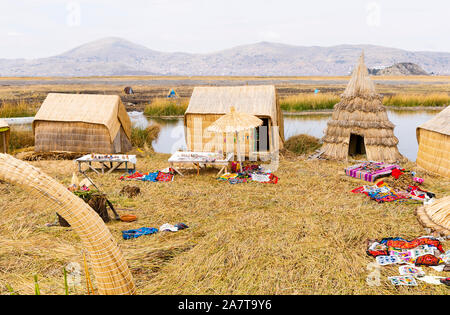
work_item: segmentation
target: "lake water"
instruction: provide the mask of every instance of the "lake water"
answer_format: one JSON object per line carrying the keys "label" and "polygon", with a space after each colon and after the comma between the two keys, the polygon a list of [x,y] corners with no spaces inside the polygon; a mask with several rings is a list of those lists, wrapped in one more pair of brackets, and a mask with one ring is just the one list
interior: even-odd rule
{"label": "lake water", "polygon": [[[412,161],[416,160],[418,148],[418,144],[416,138],[416,127],[434,117],[439,111],[388,110],[389,119],[396,125],[394,132],[399,140],[398,148],[400,152]],[[186,145],[184,137],[184,127],[183,118],[170,120],[146,118],[142,113],[134,113],[130,113],[130,117],[134,126],[138,126],[144,128],[150,124],[157,123],[161,125],[161,132],[159,137],[153,144],[155,151],[163,153],[171,153],[179,149],[185,149]],[[324,131],[332,113],[328,114],[310,115],[285,115],[284,119],[285,131],[284,130],[286,140],[295,135],[302,134],[308,134],[320,138],[324,135]]]}
{"label": "lake water", "polygon": [[[416,127],[434,117],[439,111],[428,110],[424,111],[400,110],[388,110],[389,119],[397,126],[394,131],[399,141],[398,147],[400,152],[412,161],[416,161],[418,146],[416,136]],[[180,149],[186,149],[186,145],[184,135],[184,123],[183,118],[167,119],[155,119],[145,117],[142,112],[130,112],[129,115],[133,126],[144,129],[150,124],[158,123],[161,127],[160,137],[154,141],[153,146],[156,152],[165,153],[172,153]],[[286,140],[293,136],[300,134],[308,134],[320,138],[324,135],[324,131],[332,113],[328,114],[290,115],[285,115],[284,119],[285,135]],[[31,130],[32,117],[26,118],[17,118],[5,119],[13,128],[19,128],[27,130]]]}

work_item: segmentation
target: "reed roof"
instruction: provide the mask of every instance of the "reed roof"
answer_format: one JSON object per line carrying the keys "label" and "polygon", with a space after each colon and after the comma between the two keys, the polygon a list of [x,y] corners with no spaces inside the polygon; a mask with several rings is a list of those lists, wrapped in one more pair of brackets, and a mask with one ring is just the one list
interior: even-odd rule
{"label": "reed roof", "polygon": [[70,94],[50,93],[47,97],[36,115],[33,123],[33,127],[37,121],[58,122],[79,122],[103,125],[108,129],[110,136],[112,142],[122,126],[128,138],[131,138],[131,122],[124,106],[119,96],[115,95],[98,95],[76,94]]}
{"label": "reed roof", "polygon": [[432,131],[446,135],[450,135],[450,106],[447,107],[447,108],[442,111],[437,115],[428,121],[418,127],[417,130],[423,129],[427,130]]}
{"label": "reed roof", "polygon": [[278,123],[277,116],[276,93],[274,85],[263,85],[261,86],[247,86],[213,87],[196,87],[193,92],[186,114],[229,114],[231,107],[235,107],[236,111],[253,115],[270,117],[275,125]]}
{"label": "reed roof", "polygon": [[370,78],[367,68],[364,61],[364,52],[362,52],[357,66],[354,70],[352,74],[351,78],[342,96],[345,97],[368,96],[376,96],[377,94],[375,90],[375,86]]}

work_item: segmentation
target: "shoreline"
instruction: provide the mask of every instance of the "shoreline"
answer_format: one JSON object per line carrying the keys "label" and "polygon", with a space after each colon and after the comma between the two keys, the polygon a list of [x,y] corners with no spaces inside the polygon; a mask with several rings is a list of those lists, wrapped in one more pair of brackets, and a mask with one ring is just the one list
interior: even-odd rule
{"label": "shoreline", "polygon": [[[434,107],[420,106],[409,107],[395,106],[385,106],[387,110],[402,111],[438,111],[442,110],[446,108],[446,106],[439,107],[433,106]],[[312,115],[328,115],[332,113],[334,109],[327,109],[323,110],[315,110],[293,111],[282,111],[283,115],[286,116]],[[28,122],[23,122],[24,120],[33,119],[35,117],[0,117],[0,118],[10,122],[10,124],[19,124],[30,123]],[[158,116],[146,115],[144,114],[145,117],[152,119],[162,119],[167,120],[184,118],[184,115],[162,116]]]}
{"label": "shoreline", "polygon": [[[442,110],[446,108],[446,106],[439,107],[433,106],[434,107],[420,106],[409,107],[393,106],[385,106],[387,110],[404,111],[438,111]],[[310,115],[328,115],[332,113],[334,109],[327,109],[323,110],[316,110],[294,111],[282,111],[283,115],[286,116]],[[144,115],[147,117],[153,119],[167,119],[165,120],[174,119],[179,119],[184,118],[184,115],[166,116],[150,116]]]}

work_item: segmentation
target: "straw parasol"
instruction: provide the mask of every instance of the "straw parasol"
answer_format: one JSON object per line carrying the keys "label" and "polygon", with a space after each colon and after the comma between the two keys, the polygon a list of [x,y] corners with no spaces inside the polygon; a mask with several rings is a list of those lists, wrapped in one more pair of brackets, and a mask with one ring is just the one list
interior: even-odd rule
{"label": "straw parasol", "polygon": [[367,155],[368,160],[392,162],[404,159],[397,149],[398,140],[394,134],[394,126],[389,120],[386,109],[382,103],[382,96],[376,93],[374,85],[370,78],[367,68],[364,62],[364,53],[362,53],[357,66],[354,71],[346,89],[341,96],[341,101],[334,106],[334,111],[331,119],[328,124],[323,141],[323,157],[330,159],[343,160],[347,160],[350,152],[356,153],[360,152]]}
{"label": "straw parasol", "polygon": [[263,121],[257,117],[253,115],[236,111],[234,107],[231,107],[230,111],[231,112],[223,116],[218,119],[207,128],[207,131],[211,132],[220,133],[230,133],[234,132],[236,134],[237,142],[237,146],[238,156],[240,165],[242,171],[242,162],[241,158],[239,140],[238,133],[246,130],[255,128],[262,125]]}
{"label": "straw parasol", "polygon": [[418,217],[419,222],[424,226],[429,228],[441,234],[445,235],[450,236],[450,196],[446,196],[433,202],[432,204],[419,207],[416,212]]}

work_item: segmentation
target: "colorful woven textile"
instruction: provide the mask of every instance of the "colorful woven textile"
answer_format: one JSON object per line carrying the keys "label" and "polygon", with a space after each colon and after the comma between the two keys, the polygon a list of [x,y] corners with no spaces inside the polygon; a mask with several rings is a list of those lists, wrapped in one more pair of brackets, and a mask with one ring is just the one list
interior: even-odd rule
{"label": "colorful woven textile", "polygon": [[124,240],[127,240],[133,238],[137,238],[143,235],[150,235],[158,232],[158,229],[154,228],[142,227],[142,228],[131,230],[122,231],[122,235]]}
{"label": "colorful woven textile", "polygon": [[387,246],[391,248],[404,249],[412,249],[422,245],[427,245],[436,247],[441,253],[445,253],[444,252],[442,245],[440,241],[434,238],[430,237],[421,237],[410,241],[400,238],[385,238],[380,241],[381,244],[385,244]]}
{"label": "colorful woven textile", "polygon": [[345,170],[346,175],[356,178],[366,180],[364,181],[374,182],[378,178],[389,175],[391,174],[393,169],[400,169],[400,166],[396,165],[386,164],[382,162],[363,162],[365,163],[358,164],[350,167]]}
{"label": "colorful woven textile", "polygon": [[162,182],[166,182],[173,181],[174,175],[171,173],[167,173],[159,172],[156,178],[158,182],[159,181]]}
{"label": "colorful woven textile", "polygon": [[150,173],[147,175],[143,176],[141,180],[144,181],[155,182],[159,181],[157,179],[157,177],[159,173],[160,172],[152,172],[154,173]]}
{"label": "colorful woven textile", "polygon": [[174,179],[174,171],[171,167],[169,169],[161,171],[149,173],[149,172],[145,173],[141,173],[136,171],[127,175],[124,175],[119,178],[120,180],[124,180],[128,181],[133,180],[139,181],[156,182],[166,182],[173,181]]}

